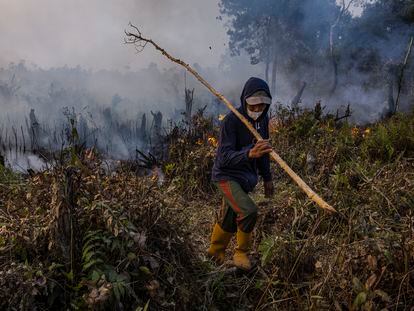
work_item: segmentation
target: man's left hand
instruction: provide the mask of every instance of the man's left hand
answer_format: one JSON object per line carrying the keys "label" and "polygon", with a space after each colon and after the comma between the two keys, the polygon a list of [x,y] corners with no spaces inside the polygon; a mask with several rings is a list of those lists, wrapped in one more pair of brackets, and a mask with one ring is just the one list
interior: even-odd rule
{"label": "man's left hand", "polygon": [[266,198],[271,198],[269,197],[273,196],[274,192],[274,188],[273,183],[272,181],[267,181],[269,182],[264,182],[264,193]]}

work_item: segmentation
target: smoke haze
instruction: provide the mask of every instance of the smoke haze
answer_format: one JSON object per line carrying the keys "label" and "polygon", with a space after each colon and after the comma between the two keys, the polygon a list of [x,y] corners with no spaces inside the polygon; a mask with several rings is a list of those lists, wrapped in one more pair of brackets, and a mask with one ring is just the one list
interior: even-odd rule
{"label": "smoke haze", "polygon": [[30,1],[26,0],[0,0],[0,34],[3,42],[0,46],[0,66],[5,66],[10,62],[17,62],[22,59],[35,64],[43,68],[60,67],[66,64],[71,67],[79,65],[85,68],[100,69],[123,69],[127,66],[136,69],[146,67],[152,60],[165,66],[170,65],[150,48],[138,57],[132,48],[123,44],[123,33],[130,21],[141,28],[146,35],[155,39],[167,49],[191,63],[198,62],[206,66],[217,65],[225,48],[226,36],[223,24],[215,19],[219,14],[217,2],[197,0],[125,0],[121,1],[105,0],[77,0],[65,1],[43,0]]}
{"label": "smoke haze", "polygon": [[[216,115],[227,111],[198,82],[149,46],[138,55],[132,46],[124,44],[124,32],[130,22],[139,27],[145,36],[151,38],[173,55],[194,66],[197,71],[237,106],[244,82],[253,75],[264,78],[265,64],[251,65],[249,58],[244,51],[237,57],[230,57],[227,31],[230,20],[223,16],[217,19],[220,13],[217,1],[189,0],[73,0],[69,1],[41,0],[0,0],[0,36],[3,42],[0,46],[0,136],[11,137],[10,127],[21,128],[28,132],[27,120],[33,108],[38,122],[47,129],[61,131],[60,125],[67,121],[63,113],[67,108],[83,118],[83,124],[90,130],[101,130],[93,138],[103,140],[100,145],[117,158],[128,158],[136,147],[142,146],[140,138],[130,139],[123,136],[124,127],[138,128],[144,112],[148,120],[148,129],[152,124],[151,111],[162,111],[164,119],[180,119],[185,108],[184,87],[195,88],[194,110],[208,105],[207,111]],[[306,78],[307,85],[301,103],[310,107],[321,98],[323,105],[329,102],[326,112],[335,112],[337,108],[350,103],[354,114],[354,121],[369,122],[378,118],[386,105],[387,91],[385,85],[366,92],[362,86],[370,73],[358,73],[352,67],[348,74],[340,77],[342,83],[334,97],[328,98],[324,93],[329,87],[331,76],[330,67],[318,68],[305,65],[301,69],[306,75],[299,75],[293,83],[282,73],[278,73],[275,100],[288,105]],[[392,57],[394,65],[402,57],[401,41],[406,39],[407,28],[398,36],[394,36],[392,44],[386,40],[373,42],[373,46],[379,48],[384,57]],[[313,8],[302,8],[306,13],[303,32],[311,33],[314,23],[323,18],[329,18]],[[353,17],[362,15],[362,7],[353,7],[352,12]],[[356,29],[353,35],[360,40],[370,40]],[[43,137],[45,145],[53,145],[51,137]],[[117,128],[107,125],[113,121]]]}

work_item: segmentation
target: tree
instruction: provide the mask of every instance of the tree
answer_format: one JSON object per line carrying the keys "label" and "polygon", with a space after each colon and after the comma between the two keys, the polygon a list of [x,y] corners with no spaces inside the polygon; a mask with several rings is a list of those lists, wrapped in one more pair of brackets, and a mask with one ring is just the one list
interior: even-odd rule
{"label": "tree", "polygon": [[[329,32],[333,22],[340,12],[340,8],[336,5],[335,0],[260,0],[256,1],[238,0],[221,0],[220,5],[220,13],[229,17],[228,33],[230,41],[230,49],[233,55],[237,55],[244,49],[250,56],[252,64],[257,64],[261,62],[265,64],[265,78],[271,85],[272,94],[276,92],[276,73],[281,72],[290,75],[293,79],[304,76],[303,67],[307,69],[309,64],[315,65],[315,61],[321,61],[314,56],[325,56],[328,46]],[[269,79],[269,71],[271,71],[271,79]]]}
{"label": "tree", "polygon": [[411,0],[376,0],[378,1],[365,3],[363,13],[360,17],[353,20],[348,26],[341,46],[343,58],[347,60],[343,62],[342,71],[353,69],[355,73],[360,74],[364,76],[364,87],[367,89],[384,89],[384,98],[387,104],[386,110],[383,115],[392,115],[397,108],[394,94],[399,95],[398,87],[401,91],[402,83],[414,85],[414,78],[407,74],[404,81],[400,81],[401,71],[403,67],[410,66],[410,63],[404,65],[404,60],[409,40],[414,34],[413,24],[414,22],[413,16],[414,6]]}

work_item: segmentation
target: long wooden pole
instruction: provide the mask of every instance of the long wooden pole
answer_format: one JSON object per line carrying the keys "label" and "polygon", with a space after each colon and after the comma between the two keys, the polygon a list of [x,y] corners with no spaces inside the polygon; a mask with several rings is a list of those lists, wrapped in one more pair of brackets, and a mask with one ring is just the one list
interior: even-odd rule
{"label": "long wooden pole", "polygon": [[[125,43],[132,44],[136,46],[138,52],[142,51],[148,43],[150,44],[163,55],[173,62],[183,66],[188,71],[212,93],[226,105],[242,122],[254,136],[258,140],[262,140],[263,138],[246,118],[220,93],[216,90],[192,68],[192,67],[181,60],[173,57],[151,39],[144,38],[138,28],[130,24],[131,27],[135,29],[138,33],[125,32],[126,36]],[[332,212],[337,212],[334,208],[326,202],[307,185],[288,165],[274,150],[270,154],[271,158],[280,165],[280,166],[298,185],[307,195],[307,196],[319,206],[325,210]]]}

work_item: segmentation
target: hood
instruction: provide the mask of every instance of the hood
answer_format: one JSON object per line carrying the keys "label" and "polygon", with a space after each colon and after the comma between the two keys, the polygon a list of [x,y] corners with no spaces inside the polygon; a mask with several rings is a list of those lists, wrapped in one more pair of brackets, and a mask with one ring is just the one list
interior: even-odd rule
{"label": "hood", "polygon": [[[246,98],[247,98],[253,94],[258,91],[265,91],[270,98],[272,98],[269,88],[268,84],[263,80],[259,78],[253,77],[252,77],[246,82],[241,95],[241,111],[245,117],[252,121],[252,119],[248,116],[247,111],[247,107]],[[270,105],[266,105],[266,107],[262,114],[256,121],[257,122],[258,122],[267,115],[267,113],[270,107]]]}

